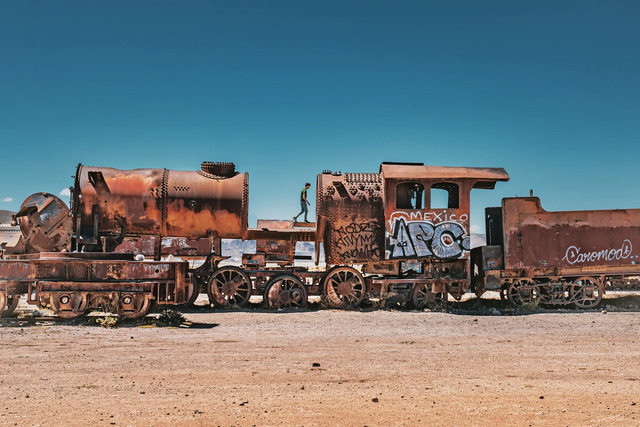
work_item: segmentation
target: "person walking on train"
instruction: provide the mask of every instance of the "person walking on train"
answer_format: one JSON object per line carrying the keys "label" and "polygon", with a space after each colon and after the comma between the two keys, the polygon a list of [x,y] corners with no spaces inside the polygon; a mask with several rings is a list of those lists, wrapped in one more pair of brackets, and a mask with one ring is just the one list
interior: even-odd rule
{"label": "person walking on train", "polygon": [[297,222],[297,218],[302,214],[304,213],[304,222],[308,222],[307,215],[308,217],[308,205],[310,205],[310,203],[307,199],[307,191],[310,187],[311,185],[310,183],[306,183],[304,188],[302,190],[300,196],[301,211],[297,215],[293,217],[294,222]]}

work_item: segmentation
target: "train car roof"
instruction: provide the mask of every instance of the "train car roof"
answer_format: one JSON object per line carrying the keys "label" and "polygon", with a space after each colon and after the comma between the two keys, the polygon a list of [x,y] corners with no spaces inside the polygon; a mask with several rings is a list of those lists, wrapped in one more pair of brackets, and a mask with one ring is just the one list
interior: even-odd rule
{"label": "train car roof", "polygon": [[385,178],[400,179],[451,179],[459,180],[463,179],[476,181],[473,188],[490,189],[494,189],[496,181],[509,181],[509,176],[504,168],[457,167],[434,166],[412,163],[398,164],[400,163],[382,163],[380,167],[380,172]]}

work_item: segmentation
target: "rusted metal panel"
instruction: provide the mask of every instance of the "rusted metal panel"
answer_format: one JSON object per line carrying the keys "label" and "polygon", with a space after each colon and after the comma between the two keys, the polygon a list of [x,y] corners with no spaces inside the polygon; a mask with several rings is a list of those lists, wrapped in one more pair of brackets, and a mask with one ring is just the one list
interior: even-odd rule
{"label": "rusted metal panel", "polygon": [[214,175],[205,162],[201,171],[172,171],[165,169],[149,169],[119,170],[113,168],[78,166],[74,190],[74,213],[75,227],[80,243],[99,245],[98,237],[105,235],[114,237],[121,234],[132,235],[180,236],[190,238],[200,238],[213,236],[221,238],[242,238],[247,227],[248,217],[248,174],[227,170],[224,176]]}
{"label": "rusted metal panel", "polygon": [[48,193],[35,193],[27,198],[16,215],[25,244],[26,252],[59,251],[68,249],[71,241],[72,231],[72,221],[69,209],[63,201],[56,196]]}
{"label": "rusted metal panel", "polygon": [[509,181],[509,176],[503,168],[450,167],[442,166],[426,166],[422,164],[403,164],[383,163],[380,168],[381,174],[387,179],[405,179],[409,177],[416,179],[435,180],[464,180],[473,181],[473,188],[494,189],[496,181]]}
{"label": "rusted metal panel", "polygon": [[[385,178],[385,193],[386,255],[387,259],[449,259],[468,258],[470,249],[470,217],[469,194],[475,181],[449,179],[445,181],[418,178],[409,175],[402,178]],[[430,195],[432,186],[446,187],[451,199],[446,208],[432,206]],[[407,196],[402,192],[413,186],[415,190]]]}
{"label": "rusted metal panel", "polygon": [[319,243],[323,243],[326,263],[331,265],[342,264],[359,264],[378,261],[384,258],[384,206],[383,202],[384,192],[381,174],[371,173],[349,173],[341,174],[326,172],[317,176],[317,213],[316,260],[319,256]]}
{"label": "rusted metal panel", "polygon": [[[289,258],[290,255],[295,247],[295,242],[288,239],[274,240],[276,239],[258,239],[256,242],[256,252],[261,252],[265,253],[267,262],[271,255]],[[293,225],[291,220],[270,220],[258,219],[257,224],[257,228],[264,231],[271,230],[293,230]]]}
{"label": "rusted metal panel", "polygon": [[214,245],[214,239],[210,238],[203,238],[193,239],[186,237],[166,237],[162,238],[155,236],[129,236],[124,238],[122,242],[115,247],[114,252],[121,253],[126,253],[141,254],[147,257],[154,257],[156,249],[156,242],[161,239],[161,255],[165,256],[170,255],[181,257],[205,256],[212,252]]}
{"label": "rusted metal panel", "polygon": [[385,224],[386,228],[385,255],[386,259],[412,259],[449,260],[469,257],[470,245],[470,191],[475,188],[494,188],[496,182],[509,180],[508,174],[501,168],[436,167],[419,164],[383,164],[380,169],[384,179],[385,199]]}
{"label": "rusted metal panel", "polygon": [[102,282],[98,283],[94,282],[64,281],[38,281],[39,292],[64,291],[98,292],[107,292],[125,290],[128,292],[151,292],[153,287],[154,282]]}
{"label": "rusted metal panel", "polygon": [[537,196],[523,198],[505,198],[502,203],[505,246],[505,269],[550,268],[574,269],[578,271],[585,271],[589,269],[596,271],[606,270],[606,266],[628,266],[634,269],[640,262],[640,209],[624,210],[599,210],[548,212],[543,209]]}
{"label": "rusted metal panel", "polygon": [[91,292],[118,291],[123,290],[145,292],[151,292],[150,283],[175,285],[175,299],[176,303],[186,302],[186,295],[188,263],[184,262],[160,262],[112,260],[97,260],[74,258],[70,256],[60,256],[56,258],[51,258],[20,260],[0,260],[0,289],[8,293],[26,293],[25,285],[39,283],[43,287],[38,291],[63,290],[73,290]]}

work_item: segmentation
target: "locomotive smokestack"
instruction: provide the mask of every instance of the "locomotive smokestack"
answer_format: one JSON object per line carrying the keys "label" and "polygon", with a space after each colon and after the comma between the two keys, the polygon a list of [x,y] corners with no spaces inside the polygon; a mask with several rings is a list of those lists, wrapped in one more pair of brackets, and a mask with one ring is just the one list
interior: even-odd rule
{"label": "locomotive smokestack", "polygon": [[230,162],[214,162],[204,161],[201,165],[201,170],[204,172],[215,175],[225,177],[232,177],[236,175],[235,168],[235,164]]}

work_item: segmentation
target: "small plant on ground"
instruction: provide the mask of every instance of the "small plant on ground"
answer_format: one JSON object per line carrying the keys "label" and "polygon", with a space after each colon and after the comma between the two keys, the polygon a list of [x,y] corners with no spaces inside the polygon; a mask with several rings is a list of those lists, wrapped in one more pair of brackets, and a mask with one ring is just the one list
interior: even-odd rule
{"label": "small plant on ground", "polygon": [[106,328],[111,328],[115,327],[119,324],[119,320],[120,320],[118,316],[108,315],[107,316],[101,317],[96,318],[95,323],[100,326]]}
{"label": "small plant on ground", "polygon": [[185,320],[184,316],[179,312],[171,309],[167,309],[162,311],[157,320],[158,325],[167,326],[179,326],[186,321]]}

